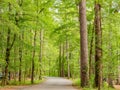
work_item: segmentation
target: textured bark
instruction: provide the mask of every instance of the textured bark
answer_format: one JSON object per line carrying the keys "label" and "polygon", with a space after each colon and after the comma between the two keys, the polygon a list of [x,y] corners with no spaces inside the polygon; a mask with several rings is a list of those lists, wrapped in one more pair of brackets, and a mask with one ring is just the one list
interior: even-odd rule
{"label": "textured bark", "polygon": [[43,42],[43,30],[41,30],[40,33],[40,52],[39,56],[40,66],[40,74],[39,78],[41,81],[42,77],[42,60],[43,52],[42,54]]}
{"label": "textured bark", "polygon": [[101,8],[100,4],[96,3],[95,4],[95,87],[98,87],[98,90],[102,89],[101,88],[102,80],[102,37],[101,22]]}
{"label": "textured bark", "polygon": [[31,80],[32,85],[34,82],[34,75],[35,67],[34,63],[35,53],[36,43],[36,39],[37,31],[35,29],[34,34],[34,39],[33,43],[34,41],[33,46],[35,48],[33,48],[32,61],[32,67]]}
{"label": "textured bark", "polygon": [[88,76],[89,78],[88,73],[88,49],[87,34],[87,27],[86,12],[86,0],[81,0],[80,4],[79,5],[80,20],[80,45],[81,51],[80,49],[81,53],[81,66],[80,64],[81,68],[80,71],[81,69],[81,87],[85,87],[88,86]]}

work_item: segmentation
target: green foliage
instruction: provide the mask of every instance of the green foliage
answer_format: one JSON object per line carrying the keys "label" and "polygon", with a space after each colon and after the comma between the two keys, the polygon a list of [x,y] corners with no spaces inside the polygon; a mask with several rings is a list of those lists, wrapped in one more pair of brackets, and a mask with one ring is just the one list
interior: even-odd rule
{"label": "green foliage", "polygon": [[74,79],[73,80],[73,85],[80,87],[80,79],[78,78]]}
{"label": "green foliage", "polygon": [[[66,45],[66,41],[67,39],[70,45],[70,46],[68,50],[70,53],[70,69],[71,77],[73,78],[79,78],[79,71],[80,73],[79,62],[80,39],[79,30],[79,21],[78,17],[79,17],[78,5],[80,0],[1,0],[0,3],[0,72],[4,71],[4,70],[6,63],[5,59],[6,55],[7,38],[8,28],[11,30],[10,39],[10,44],[11,44],[14,38],[14,34],[18,35],[17,36],[13,46],[10,52],[10,60],[9,71],[14,74],[16,74],[17,80],[18,78],[18,73],[20,66],[20,62],[19,60],[20,56],[19,49],[22,48],[22,74],[23,72],[22,78],[30,78],[31,74],[31,67],[32,55],[34,48],[35,50],[35,58],[34,62],[35,66],[35,79],[39,79],[40,68],[41,70],[42,68],[42,76],[58,76],[59,68],[59,46],[62,45]],[[103,55],[102,59],[103,63],[103,77],[107,78],[110,73],[112,73],[112,78],[114,79],[118,78],[119,70],[118,68],[120,64],[119,57],[120,47],[120,29],[119,25],[120,21],[120,1],[118,0],[99,0],[100,3],[102,8],[101,17],[102,15],[102,47]],[[94,0],[85,0],[87,1],[86,5],[87,11],[87,17],[88,33],[89,49],[89,51],[91,47],[90,45],[92,36],[94,36],[94,32],[92,32],[94,28],[94,4]],[[64,59],[64,66],[65,74],[67,74],[67,67],[66,50],[64,49],[65,54],[60,57]],[[33,46],[34,36],[34,32],[37,31],[36,42],[36,47]],[[93,55],[92,59],[93,67],[94,67],[94,57],[95,52],[94,47],[94,43],[93,44],[93,49],[92,53]],[[92,86],[94,82],[94,74],[90,79],[90,86],[92,89]],[[40,64],[39,57],[40,51],[42,51],[42,61]],[[76,85],[80,85],[80,80],[76,79],[74,81]],[[40,32],[43,31],[43,40],[40,40]],[[44,43],[43,44],[42,49],[40,47],[40,42]],[[12,80],[10,83],[15,84]],[[23,36],[21,40],[20,36]],[[16,84],[18,84],[18,81],[16,81]],[[94,37],[93,37],[93,41],[94,42]],[[9,4],[11,5],[9,8]],[[107,88],[107,86],[104,87]],[[28,84],[30,83],[29,81]]]}

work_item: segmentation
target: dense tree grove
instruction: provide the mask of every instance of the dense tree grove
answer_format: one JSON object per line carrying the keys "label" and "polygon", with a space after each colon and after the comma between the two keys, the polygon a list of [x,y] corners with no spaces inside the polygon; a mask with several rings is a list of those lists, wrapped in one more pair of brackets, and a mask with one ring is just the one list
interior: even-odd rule
{"label": "dense tree grove", "polygon": [[0,78],[1,76],[0,83],[2,85],[8,85],[12,83],[16,83],[21,84],[30,81],[32,85],[35,81],[40,80],[45,76],[52,76],[73,78],[74,79],[79,78],[81,87],[98,87],[99,90],[104,86],[104,82],[107,82],[110,87],[113,87],[114,84],[120,84],[120,26],[119,28],[120,20],[120,0],[0,0]]}

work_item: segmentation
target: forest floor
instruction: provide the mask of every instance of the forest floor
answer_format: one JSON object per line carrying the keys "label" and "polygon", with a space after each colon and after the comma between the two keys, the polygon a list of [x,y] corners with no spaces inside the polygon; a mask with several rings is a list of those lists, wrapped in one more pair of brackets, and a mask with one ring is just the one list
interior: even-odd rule
{"label": "forest floor", "polygon": [[72,86],[72,81],[69,80],[64,78],[50,77],[48,78],[46,78],[48,79],[44,82],[40,84],[27,86],[12,86],[14,87],[0,89],[1,90],[79,90],[75,88]]}
{"label": "forest floor", "polygon": [[120,85],[114,85],[114,86],[116,90],[120,90]]}

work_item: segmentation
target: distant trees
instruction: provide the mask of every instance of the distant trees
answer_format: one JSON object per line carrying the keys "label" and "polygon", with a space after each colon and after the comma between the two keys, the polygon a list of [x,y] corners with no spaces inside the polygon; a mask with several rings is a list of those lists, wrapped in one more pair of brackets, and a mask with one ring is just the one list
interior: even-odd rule
{"label": "distant trees", "polygon": [[[50,15],[42,18],[41,17],[43,13],[43,8],[46,7],[46,11],[47,11],[50,4],[49,4],[48,0],[47,0],[44,2],[37,2],[39,3],[38,5],[40,6],[36,6],[35,1],[33,0],[34,1],[25,0],[27,1],[19,0],[15,0],[11,1],[7,0],[5,1],[1,1],[0,4],[0,32],[4,37],[0,38],[4,40],[1,40],[0,43],[0,72],[2,72],[3,77],[2,84],[4,85],[11,84],[11,81],[16,83],[19,82],[19,84],[22,84],[24,80],[24,83],[31,78],[31,83],[34,83],[34,78],[38,79],[42,79],[43,70],[44,70],[42,63],[43,53],[42,54],[43,46],[43,31],[41,30],[45,29],[47,30],[48,26],[43,26],[45,25],[45,19],[50,17]],[[38,30],[41,33],[37,34]],[[31,11],[29,10],[28,9],[28,8],[32,10]],[[38,11],[36,14],[36,10]],[[32,6],[34,7],[29,7]],[[39,39],[38,37],[39,34]],[[37,73],[39,74],[34,74]],[[37,21],[37,25],[36,23]]]}

